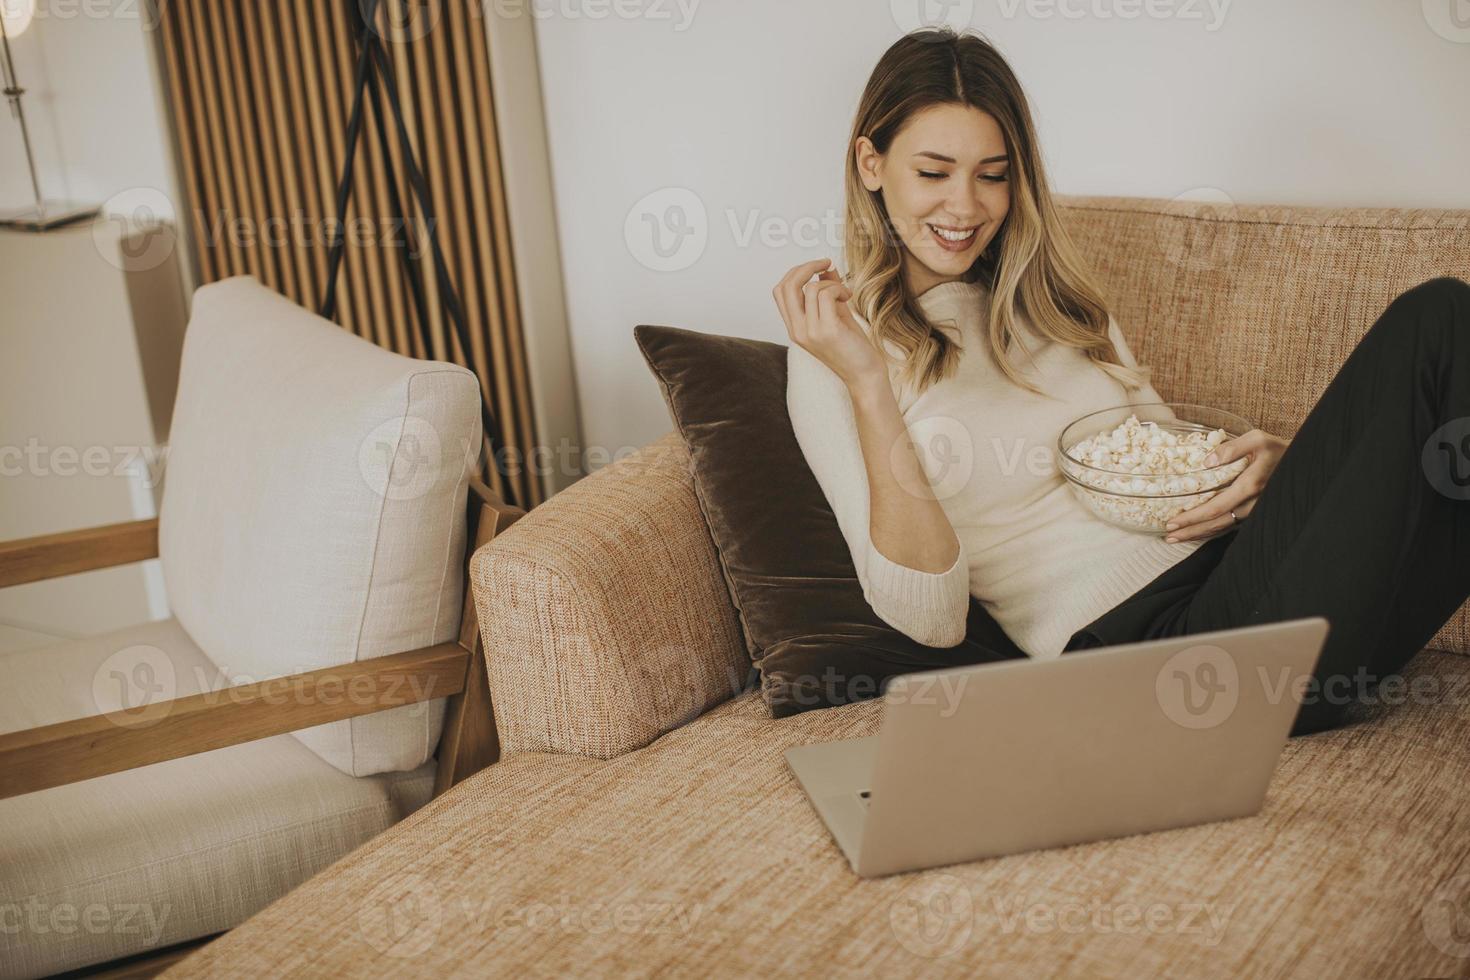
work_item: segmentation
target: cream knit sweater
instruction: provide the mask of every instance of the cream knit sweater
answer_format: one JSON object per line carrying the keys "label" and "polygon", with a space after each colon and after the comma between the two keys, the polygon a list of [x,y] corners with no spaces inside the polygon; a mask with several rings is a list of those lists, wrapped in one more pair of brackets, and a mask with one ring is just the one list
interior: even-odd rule
{"label": "cream knit sweater", "polygon": [[[959,556],[949,571],[930,573],[897,564],[878,551],[870,535],[867,478],[851,400],[842,379],[795,342],[789,345],[787,406],[796,437],[846,539],[865,598],[882,620],[919,642],[938,647],[956,646],[965,637],[969,595],[975,595],[1009,637],[1032,658],[1060,655],[1070,636],[1195,550],[1201,541],[1167,543],[1160,537],[1119,529],[1092,515],[1074,495],[1055,465],[1056,440],[1066,424],[1087,413],[1112,406],[1161,400],[1151,386],[1131,392],[1076,350],[1045,340],[1024,325],[1012,363],[1052,398],[1041,396],[1013,384],[999,371],[985,334],[987,294],[983,285],[950,281],[927,290],[917,300],[927,317],[963,348],[957,372],[916,396],[891,373],[899,408],[928,479],[961,544]],[[1123,364],[1137,365],[1115,321],[1110,318],[1109,331]]]}

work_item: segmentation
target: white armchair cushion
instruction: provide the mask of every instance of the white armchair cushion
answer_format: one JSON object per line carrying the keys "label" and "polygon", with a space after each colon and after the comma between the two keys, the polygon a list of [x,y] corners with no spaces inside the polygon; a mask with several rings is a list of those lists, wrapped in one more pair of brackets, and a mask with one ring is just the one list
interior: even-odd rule
{"label": "white armchair cushion", "polygon": [[[0,980],[42,976],[142,953],[232,928],[428,801],[432,793],[434,766],[355,779],[343,774],[286,734],[0,800]],[[0,733],[20,731],[166,698],[217,690],[227,684],[175,620],[166,620],[29,650],[0,653]]]}
{"label": "white armchair cushion", "polygon": [[[160,551],[171,611],[212,662],[237,683],[358,661],[448,641],[458,631],[463,585],[465,494],[480,448],[479,386],[472,372],[452,364],[414,360],[384,350],[311,313],[245,275],[199,288],[185,340],[160,521]],[[442,727],[443,699],[306,729],[295,736],[325,761],[352,776],[415,769],[430,757]]]}

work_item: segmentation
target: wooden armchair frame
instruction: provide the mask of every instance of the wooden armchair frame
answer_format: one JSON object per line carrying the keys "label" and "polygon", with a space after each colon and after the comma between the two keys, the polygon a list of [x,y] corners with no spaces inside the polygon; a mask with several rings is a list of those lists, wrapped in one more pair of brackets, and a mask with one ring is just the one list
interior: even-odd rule
{"label": "wooden armchair frame", "polygon": [[[436,796],[499,758],[499,747],[492,712],[483,650],[468,574],[468,558],[526,513],[505,503],[486,485],[472,478],[469,490],[465,592],[458,639],[415,650],[224,689],[0,735],[0,799],[440,697],[448,697],[443,730],[437,751]],[[157,518],[0,543],[0,588],[150,559],[159,555]]]}

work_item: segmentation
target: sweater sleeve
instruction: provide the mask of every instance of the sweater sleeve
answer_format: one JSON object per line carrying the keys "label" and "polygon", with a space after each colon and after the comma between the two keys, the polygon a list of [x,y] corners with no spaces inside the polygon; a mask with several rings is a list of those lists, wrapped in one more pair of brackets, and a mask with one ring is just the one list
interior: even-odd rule
{"label": "sweater sleeve", "polygon": [[832,510],[847,543],[865,599],[881,620],[918,642],[933,647],[952,647],[962,642],[966,632],[970,596],[968,564],[962,540],[956,562],[946,571],[930,573],[896,563],[880,552],[871,538],[869,485],[851,398],[843,380],[807,350],[792,342],[788,349],[787,407],[797,441]]}

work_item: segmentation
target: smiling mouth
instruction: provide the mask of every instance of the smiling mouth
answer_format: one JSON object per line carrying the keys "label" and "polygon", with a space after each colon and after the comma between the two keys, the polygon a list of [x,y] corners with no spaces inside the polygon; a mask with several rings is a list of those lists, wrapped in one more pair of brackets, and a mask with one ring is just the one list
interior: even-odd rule
{"label": "smiling mouth", "polygon": [[978,236],[979,225],[966,228],[953,228],[926,223],[926,227],[936,242],[947,251],[954,252],[962,252],[974,244]]}

